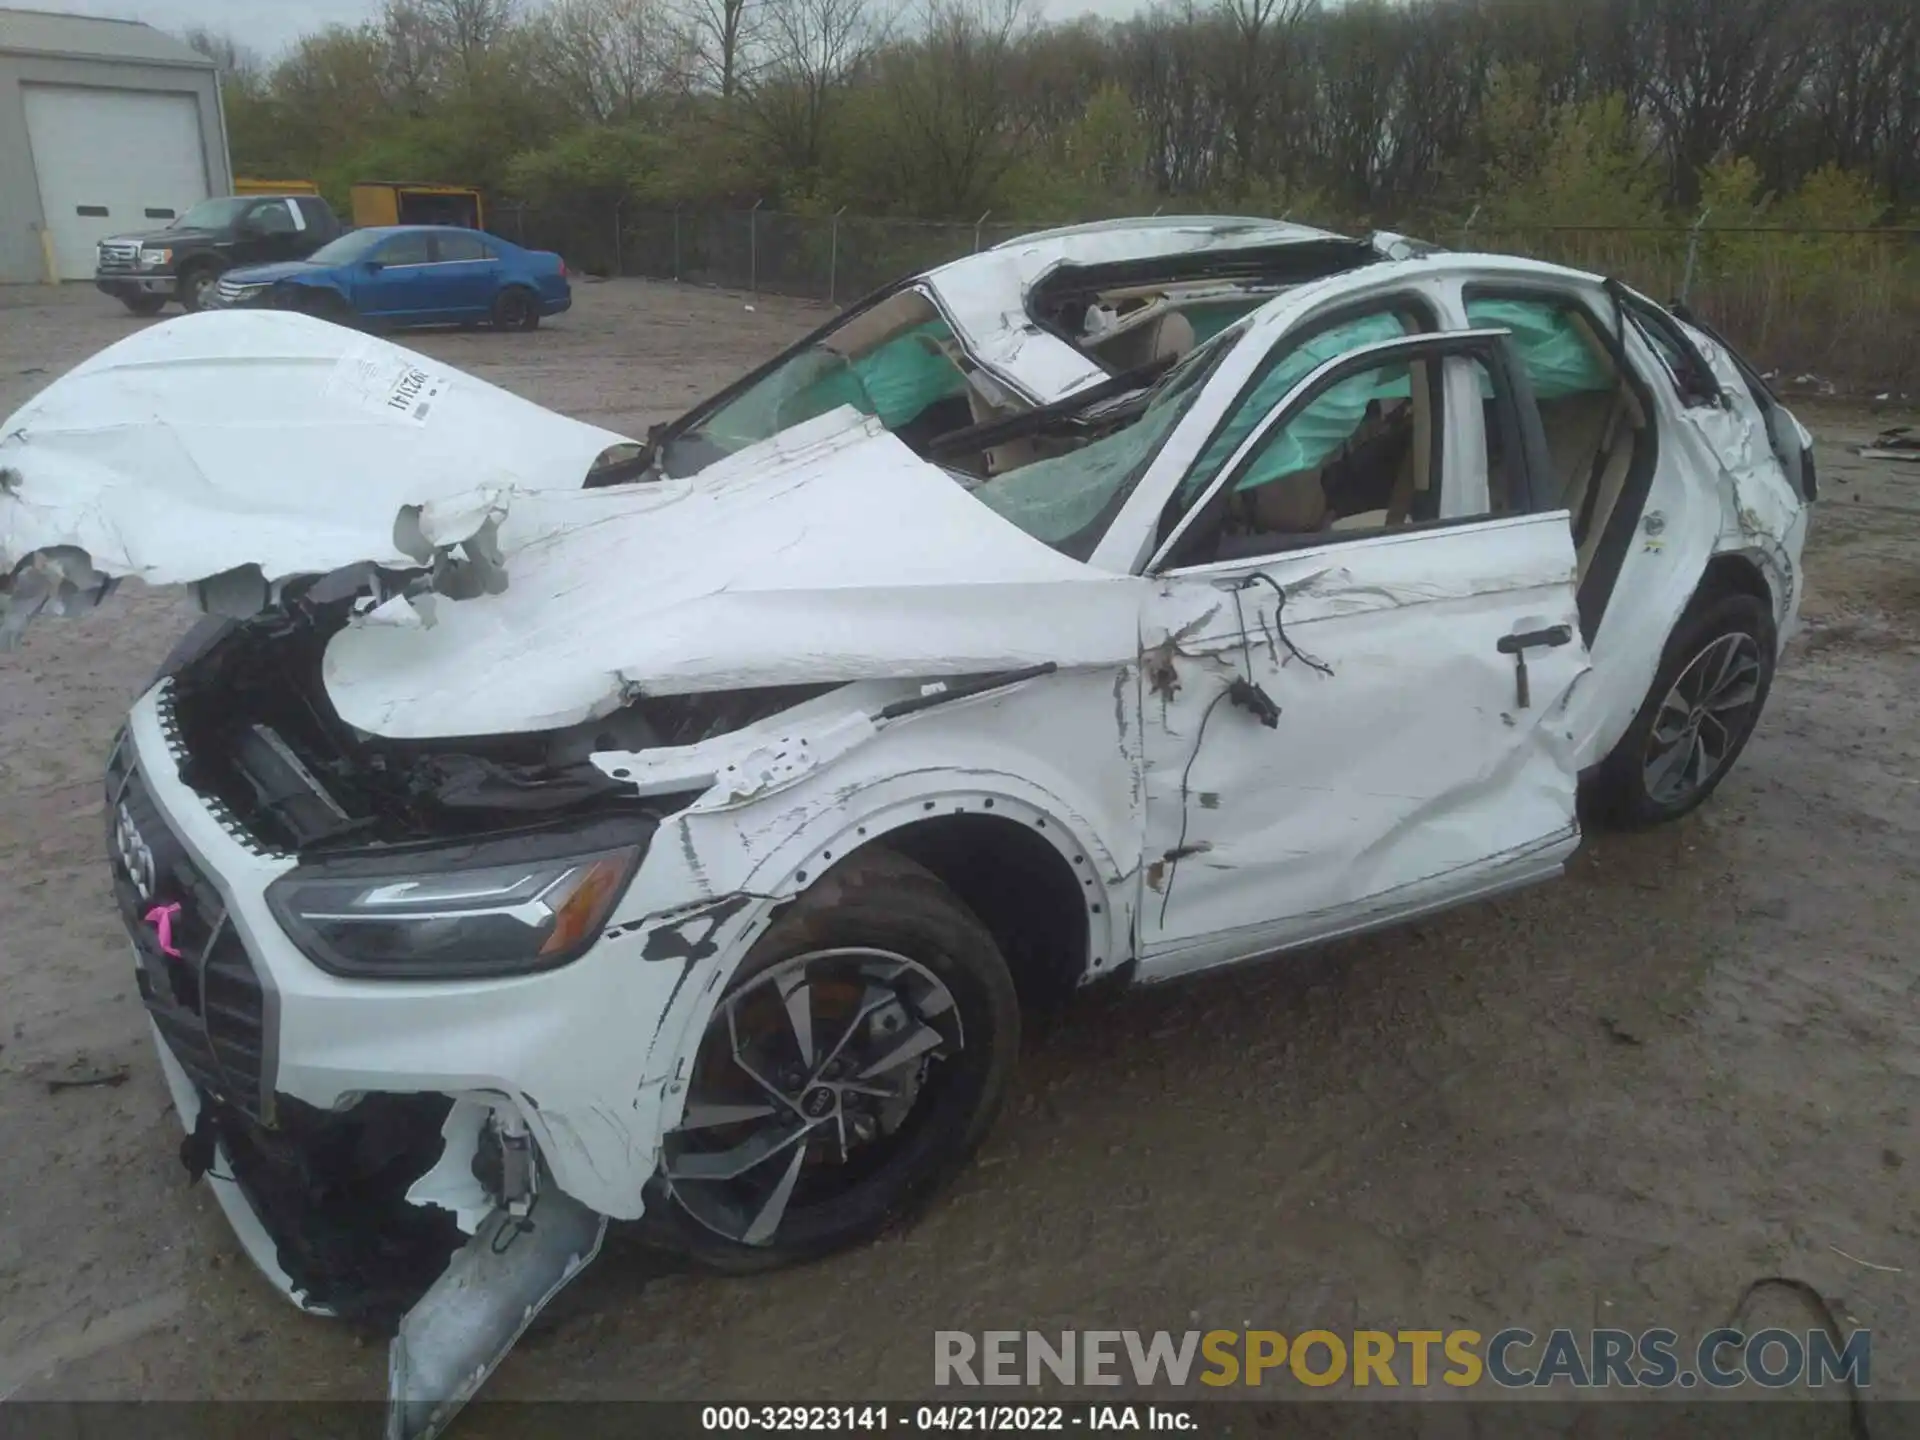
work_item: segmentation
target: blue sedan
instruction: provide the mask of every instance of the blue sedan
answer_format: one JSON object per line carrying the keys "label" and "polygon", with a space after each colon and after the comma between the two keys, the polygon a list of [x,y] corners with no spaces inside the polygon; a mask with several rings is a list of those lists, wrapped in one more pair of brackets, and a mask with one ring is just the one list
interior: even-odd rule
{"label": "blue sedan", "polygon": [[395,226],[352,230],[300,261],[235,268],[223,274],[207,298],[210,308],[260,307],[299,310],[345,323],[361,323],[381,328],[489,322],[501,330],[534,330],[543,317],[570,309],[571,291],[565,264],[556,253],[528,250],[476,230],[437,226]]}

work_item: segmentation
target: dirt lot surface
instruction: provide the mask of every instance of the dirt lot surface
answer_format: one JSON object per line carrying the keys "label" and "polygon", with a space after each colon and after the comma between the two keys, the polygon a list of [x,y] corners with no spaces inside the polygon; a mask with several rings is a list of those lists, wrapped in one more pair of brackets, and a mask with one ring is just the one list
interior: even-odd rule
{"label": "dirt lot surface", "polygon": [[[1669,1326],[1691,1337],[1721,1322],[1754,1277],[1795,1275],[1828,1297],[1841,1323],[1872,1328],[1874,1393],[1920,1398],[1920,608],[1920,467],[1860,460],[1846,447],[1901,416],[1813,410],[1825,491],[1807,560],[1806,630],[1790,651],[1755,742],[1716,800],[1687,822],[1652,834],[1590,838],[1565,882],[1321,953],[1086,1007],[1025,1058],[1016,1096],[980,1160],[919,1224],[870,1248],[800,1271],[742,1281],[655,1272],[635,1246],[617,1244],[500,1371],[492,1397],[848,1397],[926,1393],[936,1328],[1189,1328]],[[386,1368],[379,1340],[292,1311],[251,1271],[206,1191],[188,1188],[103,866],[98,771],[112,730],[189,612],[173,593],[135,590],[82,622],[41,625],[0,667],[0,1150],[0,1397],[379,1397]],[[631,434],[673,413],[819,320],[800,304],[624,282],[580,288],[576,310],[535,335],[447,334],[412,343],[529,398]],[[139,325],[100,295],[0,290],[0,416],[76,361]],[[1750,1317],[1804,1330],[1814,1317],[1778,1291]],[[50,1091],[50,1080],[122,1075],[125,1083]]]}

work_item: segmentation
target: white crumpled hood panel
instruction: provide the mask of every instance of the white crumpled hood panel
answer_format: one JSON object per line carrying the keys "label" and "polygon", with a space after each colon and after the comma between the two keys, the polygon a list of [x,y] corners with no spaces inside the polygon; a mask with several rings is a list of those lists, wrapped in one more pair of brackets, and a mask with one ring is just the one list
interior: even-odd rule
{"label": "white crumpled hood panel", "polygon": [[498,537],[510,583],[503,593],[432,605],[430,627],[407,601],[394,601],[335,637],[326,656],[325,684],[343,719],[392,738],[507,733],[571,724],[609,711],[636,694],[681,694],[743,687],[979,673],[1053,662],[1066,666],[1126,662],[1137,648],[1137,580],[1092,570],[1052,551],[1000,518],[872,422],[844,409],[787,432],[686,480],[519,497]]}
{"label": "white crumpled hood panel", "polygon": [[160,583],[189,582],[253,563],[272,580],[366,561],[399,567],[418,563],[395,545],[394,523],[401,506],[465,494],[478,506],[508,489],[578,486],[599,454],[627,438],[558,415],[425,356],[326,322],[286,312],[234,312],[195,315],[150,327],[104,350],[46,388],[0,427],[0,575],[36,550],[64,545],[84,549],[99,572]]}
{"label": "white crumpled hood panel", "polygon": [[[357,616],[329,645],[324,677],[341,717],[362,729],[400,739],[495,734],[561,726],[608,712],[634,695],[953,674],[1126,661],[1136,647],[1136,581],[1088,569],[1027,537],[872,423],[845,409],[789,431],[686,480],[581,490],[593,461],[625,438],[554,414],[429,358],[306,316],[253,312],[194,316],[150,328],[111,347],[47,388],[0,429],[0,582],[38,551],[32,594],[14,576],[14,621],[90,607],[102,576],[187,584],[257,567],[269,583],[369,564],[411,572],[478,536],[494,594],[395,596]],[[238,614],[267,602],[256,582],[225,588]]]}

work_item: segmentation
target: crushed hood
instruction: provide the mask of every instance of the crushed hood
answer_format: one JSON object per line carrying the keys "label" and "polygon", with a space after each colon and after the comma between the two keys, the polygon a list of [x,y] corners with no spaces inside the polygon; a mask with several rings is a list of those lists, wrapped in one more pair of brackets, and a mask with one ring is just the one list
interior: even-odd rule
{"label": "crushed hood", "polygon": [[[119,341],[57,380],[0,426],[0,626],[20,627],[43,602],[56,609],[83,603],[62,585],[86,589],[88,581],[131,576],[152,583],[189,583],[251,567],[270,581],[362,563],[409,568],[422,563],[417,544],[395,531],[400,509],[463,494],[472,504],[501,499],[517,489],[578,486],[601,453],[630,439],[562,417],[418,353],[310,317],[280,312],[215,312],[169,321]],[[53,551],[57,575],[41,564],[27,576],[15,568],[42,551]]]}
{"label": "crushed hood", "polygon": [[324,665],[327,691],[348,723],[393,738],[502,733],[569,725],[607,712],[638,695],[684,694],[747,687],[978,674],[1054,662],[1062,666],[1123,663],[1137,647],[1137,579],[1100,572],[1058,554],[1000,518],[870,420],[844,409],[784,433],[687,479],[521,498],[500,525],[498,541],[509,583],[503,591],[456,603],[393,600],[333,638]]}
{"label": "crushed hood", "polygon": [[[421,355],[308,317],[275,312],[198,315],[140,332],[57,381],[0,428],[0,576],[9,577],[15,629],[36,609],[85,609],[115,576],[200,585],[201,604],[239,614],[263,604],[278,581],[363,566],[435,574],[438,590],[367,601],[328,647],[323,675],[331,699],[348,724],[396,739],[498,734],[563,726],[609,712],[636,696],[1127,661],[1137,645],[1137,580],[1093,570],[1054,552],[996,515],[873,423],[846,409],[788,431],[687,479],[582,490],[593,461],[625,438],[563,418]],[[439,585],[450,551],[464,545],[479,584]]]}

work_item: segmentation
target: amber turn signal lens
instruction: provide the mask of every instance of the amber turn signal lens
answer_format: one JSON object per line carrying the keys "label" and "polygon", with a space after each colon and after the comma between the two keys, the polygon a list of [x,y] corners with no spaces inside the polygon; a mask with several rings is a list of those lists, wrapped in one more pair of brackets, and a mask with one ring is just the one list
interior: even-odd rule
{"label": "amber turn signal lens", "polygon": [[583,867],[573,879],[570,892],[555,908],[554,926],[538,952],[544,956],[573,951],[603,923],[622,889],[628,866],[621,858],[603,857]]}

